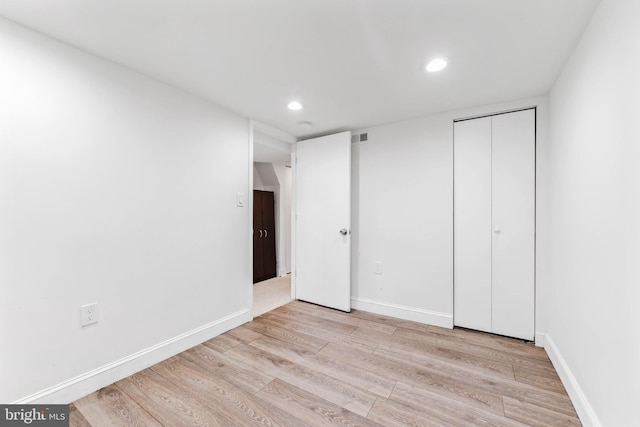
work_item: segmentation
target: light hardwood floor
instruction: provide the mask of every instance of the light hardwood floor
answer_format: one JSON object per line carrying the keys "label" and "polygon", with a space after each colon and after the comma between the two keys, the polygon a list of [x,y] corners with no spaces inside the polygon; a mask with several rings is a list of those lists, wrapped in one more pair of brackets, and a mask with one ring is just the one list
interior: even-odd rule
{"label": "light hardwood floor", "polygon": [[580,423],[564,388],[543,349],[516,340],[460,329],[449,330],[359,311],[348,314],[301,302],[294,301],[183,353],[74,402],[71,408],[71,426],[113,426],[127,425],[202,426],[262,425],[297,426],[351,425],[416,426],[574,426]]}

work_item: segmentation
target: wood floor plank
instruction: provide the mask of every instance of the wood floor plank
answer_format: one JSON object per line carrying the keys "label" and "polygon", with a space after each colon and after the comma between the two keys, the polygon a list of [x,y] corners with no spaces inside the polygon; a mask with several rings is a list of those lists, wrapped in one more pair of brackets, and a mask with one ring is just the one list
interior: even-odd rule
{"label": "wood floor plank", "polygon": [[389,338],[393,336],[397,328],[394,329],[393,333],[384,334],[374,329],[368,327],[360,326],[355,329],[350,335],[353,339],[354,338],[358,339],[362,341],[368,342],[376,347],[379,344],[385,342]]}
{"label": "wood floor plank", "polygon": [[69,427],[91,427],[91,425],[73,403],[69,405]]}
{"label": "wood floor plank", "polygon": [[171,383],[150,369],[147,369],[124,379],[116,383],[119,388],[142,406],[148,408],[153,408],[153,417],[159,421],[162,426],[227,426],[240,424],[224,417],[221,413],[215,411],[203,404],[193,396],[188,388],[180,388]]}
{"label": "wood floor plank", "polygon": [[256,395],[258,397],[272,405],[288,412],[301,421],[299,425],[323,427],[328,425],[351,426],[372,426],[372,427],[380,425],[362,416],[347,410],[343,407],[322,399],[318,399],[315,395],[292,385],[277,378]]}
{"label": "wood floor plank", "polygon": [[236,363],[231,359],[205,346],[200,345],[192,348],[184,352],[177,356],[185,359],[210,372],[211,374],[252,393],[257,392],[275,378],[271,375],[269,375],[264,372],[248,368],[244,365]]}
{"label": "wood floor plank", "polygon": [[539,406],[517,400],[508,397],[504,397],[505,416],[514,420],[520,421],[534,427],[563,426],[582,426],[577,417],[573,417],[543,408]]}
{"label": "wood floor plank", "polygon": [[475,371],[476,370],[505,378],[514,379],[514,375],[512,365],[494,361],[486,357],[476,355],[445,346],[437,345],[420,340],[416,340],[394,335],[381,337],[376,335],[372,336],[369,332],[363,333],[358,329],[351,335],[370,340],[378,344],[378,348],[385,347],[403,350],[427,355],[434,360],[440,360],[451,364],[455,364]]}
{"label": "wood floor plank", "polygon": [[362,351],[373,352],[377,346],[368,341],[350,335],[357,327],[348,327],[348,329],[338,332],[331,330],[325,330],[317,325],[294,321],[288,318],[270,314],[266,314],[264,320],[278,324],[283,329],[313,337],[319,338],[327,341],[341,344],[348,347],[352,347]]}
{"label": "wood floor plank", "polygon": [[[488,391],[477,387],[470,387],[469,384],[462,384],[444,371],[435,371],[428,375],[424,375],[420,381],[404,383],[400,390],[407,387],[417,387],[421,390],[451,399],[486,412],[492,413],[500,416],[504,416],[502,396],[497,393]],[[399,381],[396,391],[401,384]]]}
{"label": "wood floor plank", "polygon": [[452,340],[472,343],[479,346],[502,350],[535,358],[545,361],[550,361],[544,349],[536,346],[532,343],[524,341],[520,339],[505,337],[458,327],[451,329],[434,326],[430,325],[428,329],[431,333],[445,336]]}
{"label": "wood floor plank", "polygon": [[391,395],[390,400],[394,400],[413,408],[418,411],[431,414],[434,418],[438,418],[450,425],[460,424],[472,426],[520,427],[525,427],[522,423],[505,417],[501,408],[500,414],[484,410],[473,403],[469,405],[465,402],[461,400],[444,396],[436,392],[428,390],[419,386],[406,384],[399,382]]}
{"label": "wood floor plank", "polygon": [[327,358],[314,352],[310,352],[302,348],[297,348],[293,346],[284,346],[282,342],[266,337],[254,341],[249,345],[284,358],[298,364],[358,387],[359,388],[383,397],[389,397],[397,381],[385,378],[369,370],[363,369],[359,367],[346,364],[341,361],[334,358]]}
{"label": "wood floor plank", "polygon": [[416,342],[425,343],[426,345],[437,346],[468,355],[472,355],[486,359],[509,365],[517,364],[519,366],[525,367],[551,373],[555,372],[553,366],[549,360],[543,360],[505,350],[477,345],[471,342],[467,342],[462,340],[452,340],[443,335],[435,334],[431,332],[418,332],[414,330],[402,328],[398,328],[394,335],[395,336]]}
{"label": "wood floor plank", "polygon": [[[413,365],[428,371],[447,384],[451,385],[455,384],[459,387],[469,388],[469,392],[476,393],[486,392],[492,394],[510,397],[546,408],[550,410],[571,416],[575,416],[575,410],[566,393],[561,394],[542,389],[512,380],[492,376],[482,372],[473,372],[468,369],[430,358],[428,355],[422,355],[410,352],[385,348],[381,346],[374,354],[383,356],[402,364]],[[446,375],[449,379],[440,376]]]}
{"label": "wood floor plank", "polygon": [[546,371],[542,372],[536,370],[528,369],[522,366],[514,366],[515,380],[521,382],[558,393],[567,393],[559,377],[555,371],[551,372]]}
{"label": "wood floor plank", "polygon": [[[332,358],[342,355],[342,361],[346,364],[351,364],[376,373],[389,379],[396,379],[400,382],[421,386],[425,389],[456,399],[483,410],[497,414],[503,415],[501,395],[496,392],[472,386],[469,382],[460,384],[455,376],[448,373],[450,367],[445,364],[413,363],[408,363],[392,354],[392,358],[377,352],[373,355],[359,354],[347,351],[337,346],[329,345],[318,354]],[[469,375],[468,371],[456,371],[456,375],[464,378]]]}
{"label": "wood floor plank", "polygon": [[379,323],[369,320],[353,316],[353,311],[350,313],[334,310],[308,303],[298,301],[294,301],[276,310],[279,312],[280,310],[291,311],[291,310],[316,315],[328,319],[347,324],[352,326],[361,327],[372,329],[384,334],[391,334],[397,330],[395,326]]}
{"label": "wood floor plank", "polygon": [[373,322],[382,325],[386,325],[390,327],[399,328],[414,329],[420,332],[425,332],[429,330],[431,326],[420,323],[397,318],[359,310],[352,310],[350,314],[354,317]]}
{"label": "wood floor plank", "polygon": [[261,334],[256,332],[249,329],[244,325],[243,325],[226,332],[231,336],[235,337],[245,344],[250,342],[263,336]]}
{"label": "wood floor plank", "polygon": [[414,334],[426,334],[430,336],[443,335],[447,336],[452,340],[458,340],[464,342],[469,341],[474,342],[478,345],[487,347],[494,350],[505,350],[511,353],[537,359],[544,361],[544,366],[552,366],[544,349],[531,345],[524,345],[522,340],[484,333],[461,328],[450,329],[398,319],[387,316],[357,310],[353,310],[352,314],[360,318],[365,319],[376,320],[388,325],[392,325],[401,330],[410,331]]}
{"label": "wood floor plank", "polygon": [[[410,354],[413,353],[421,355],[426,354],[424,358],[429,362],[435,362],[440,368],[449,366],[465,369],[469,372],[482,372],[489,375],[505,378],[513,379],[513,370],[510,365],[492,363],[489,361],[476,359],[453,353],[451,358],[447,357],[448,352],[439,350],[438,348],[428,348],[423,344],[419,345],[416,350],[413,343],[407,343],[403,340],[397,341],[392,337],[388,337],[387,344],[380,344],[371,357],[361,354],[353,354],[350,358],[358,362],[367,360],[373,364],[382,362],[373,356],[380,355],[380,349],[385,349],[395,350],[399,348]],[[390,364],[386,362],[387,368],[392,375],[394,369],[401,369],[405,378],[409,378],[414,377],[414,381],[419,380],[421,376],[430,374],[413,366],[402,366],[402,364],[394,362]],[[329,344],[319,353],[336,357],[340,357],[340,354],[352,354],[347,352],[347,348],[337,347],[333,344]]]}
{"label": "wood floor plank", "polygon": [[328,341],[308,335],[299,333],[291,330],[283,328],[278,324],[265,319],[259,318],[245,325],[247,328],[263,335],[296,345],[305,347],[313,351],[316,351],[325,346]]}
{"label": "wood floor plank", "polygon": [[352,385],[292,362],[284,358],[248,345],[243,344],[232,349],[225,353],[228,357],[235,358],[291,384],[316,395],[328,401],[339,405],[360,415],[366,416],[376,398],[374,394],[368,391],[360,389]]}
{"label": "wood floor plank", "polygon": [[91,426],[109,425],[128,426],[161,426],[160,422],[127,395],[125,395],[119,387],[115,385],[110,385],[86,396],[72,403],[84,417]]}
{"label": "wood floor plank", "polygon": [[265,314],[265,317],[277,317],[298,323],[320,328],[326,331],[330,331],[339,334],[348,335],[355,330],[357,326],[338,321],[298,310],[276,310]]}
{"label": "wood floor plank", "polygon": [[174,358],[156,365],[151,369],[180,389],[187,389],[212,412],[222,414],[225,419],[231,420],[239,425],[272,426],[288,426],[298,421],[285,412],[278,409],[264,406],[252,393],[244,392],[238,387],[216,376],[212,376],[204,369],[182,358]]}
{"label": "wood floor plank", "polygon": [[379,398],[375,403],[367,418],[380,424],[389,427],[404,427],[408,426],[417,427],[422,427],[426,426],[433,427],[450,427],[451,425],[432,415],[420,410],[418,410],[393,400],[381,398]]}
{"label": "wood floor plank", "polygon": [[243,341],[239,339],[228,333],[225,333],[205,342],[201,344],[219,352],[224,352],[233,347],[237,345],[242,343]]}

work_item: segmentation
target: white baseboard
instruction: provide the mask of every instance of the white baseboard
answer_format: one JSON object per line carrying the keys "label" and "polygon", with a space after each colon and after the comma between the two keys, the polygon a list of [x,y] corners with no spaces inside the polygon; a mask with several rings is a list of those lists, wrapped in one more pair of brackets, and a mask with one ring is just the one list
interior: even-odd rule
{"label": "white baseboard", "polygon": [[545,344],[545,340],[546,334],[542,332],[536,331],[534,340],[535,346],[544,348]]}
{"label": "white baseboard", "polygon": [[278,269],[278,277],[282,277],[288,275],[291,271],[291,269],[287,267],[283,267]]}
{"label": "white baseboard", "polygon": [[545,349],[561,380],[566,389],[569,396],[584,427],[601,427],[602,425],[583,391],[552,338],[549,334],[545,334]]}
{"label": "white baseboard", "polygon": [[127,377],[227,331],[252,320],[251,310],[245,309],[202,326],[103,366],[16,401],[12,404],[67,404],[115,382]]}
{"label": "white baseboard", "polygon": [[453,326],[453,316],[449,314],[420,309],[392,304],[373,301],[364,299],[352,298],[351,301],[352,308],[379,314],[417,322],[451,329]]}

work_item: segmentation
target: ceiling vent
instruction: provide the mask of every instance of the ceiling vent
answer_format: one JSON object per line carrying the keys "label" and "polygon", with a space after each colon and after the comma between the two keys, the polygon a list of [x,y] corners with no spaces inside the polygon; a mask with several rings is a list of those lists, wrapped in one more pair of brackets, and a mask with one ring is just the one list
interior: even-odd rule
{"label": "ceiling vent", "polygon": [[356,134],[352,135],[351,142],[354,143],[364,142],[368,141],[368,133],[362,133],[360,134]]}

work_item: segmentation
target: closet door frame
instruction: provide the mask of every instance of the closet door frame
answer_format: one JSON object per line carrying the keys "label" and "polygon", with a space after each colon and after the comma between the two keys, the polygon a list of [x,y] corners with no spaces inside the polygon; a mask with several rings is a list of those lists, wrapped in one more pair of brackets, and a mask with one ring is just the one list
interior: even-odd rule
{"label": "closet door frame", "polygon": [[[453,256],[453,311],[454,327],[464,327],[472,329],[476,329],[500,335],[505,335],[513,337],[515,335],[507,335],[511,332],[500,329],[498,332],[494,328],[484,329],[470,325],[467,319],[461,318],[457,312],[456,308],[458,304],[460,296],[456,288],[457,278],[456,269],[456,254],[457,252],[456,243],[456,153],[455,139],[456,129],[456,123],[479,119],[487,118],[491,119],[497,116],[531,110],[533,110],[533,207],[532,254],[532,294],[531,330],[526,333],[516,337],[530,341],[534,341],[535,337],[536,313],[536,237],[537,217],[536,213],[537,199],[537,128],[538,124],[537,115],[537,106],[532,106],[488,114],[486,114],[453,120],[454,133],[453,142],[453,166],[454,188],[453,207],[454,217]],[[492,242],[494,237],[493,218],[489,231],[492,235],[490,239]]]}

